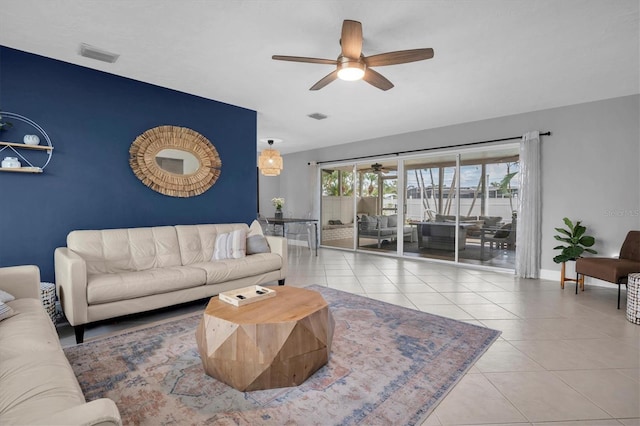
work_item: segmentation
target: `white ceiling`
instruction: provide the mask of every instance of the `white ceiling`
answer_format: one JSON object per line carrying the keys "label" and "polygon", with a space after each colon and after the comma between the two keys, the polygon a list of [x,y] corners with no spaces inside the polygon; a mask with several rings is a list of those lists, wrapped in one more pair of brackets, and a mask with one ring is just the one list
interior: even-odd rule
{"label": "white ceiling", "polygon": [[[258,111],[258,138],[282,138],[277,148],[287,153],[441,126],[639,93],[639,0],[441,0],[437,1],[321,0],[119,0],[0,0],[0,44],[14,48]],[[381,52],[427,47],[435,49],[433,60],[375,68],[396,85],[385,93],[365,83],[336,81],[316,93],[307,89],[333,70],[333,66],[275,61],[270,56],[277,54],[335,59],[339,53],[340,32],[343,19],[361,20],[364,34],[363,53],[367,56]],[[77,53],[82,42],[122,55],[114,65],[83,58]],[[306,116],[316,111],[330,116],[319,122]]]}

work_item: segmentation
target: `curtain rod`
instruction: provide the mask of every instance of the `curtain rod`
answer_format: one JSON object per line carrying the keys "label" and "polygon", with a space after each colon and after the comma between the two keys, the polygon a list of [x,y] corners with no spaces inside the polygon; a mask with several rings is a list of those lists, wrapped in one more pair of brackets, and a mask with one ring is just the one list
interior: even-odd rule
{"label": "curtain rod", "polygon": [[[347,158],[338,160],[332,160],[313,162],[309,162],[308,165],[313,165],[337,162],[363,159],[395,155],[408,154],[412,153],[453,148],[470,146],[482,144],[506,141],[520,139],[522,139],[522,136],[517,136],[515,137],[509,137],[505,138],[482,141],[466,143],[437,147],[419,149],[402,151],[383,154],[379,154]],[[552,132],[548,131],[539,133],[540,136],[550,136]]]}

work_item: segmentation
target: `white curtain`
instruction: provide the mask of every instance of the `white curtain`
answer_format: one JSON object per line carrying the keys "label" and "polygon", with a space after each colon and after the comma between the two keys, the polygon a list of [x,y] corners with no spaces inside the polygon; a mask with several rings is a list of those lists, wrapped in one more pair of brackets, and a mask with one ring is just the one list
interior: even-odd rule
{"label": "white curtain", "polygon": [[535,131],[524,134],[520,143],[520,191],[520,202],[518,208],[516,239],[516,276],[523,278],[538,278],[540,270],[541,247],[541,153],[539,132]]}

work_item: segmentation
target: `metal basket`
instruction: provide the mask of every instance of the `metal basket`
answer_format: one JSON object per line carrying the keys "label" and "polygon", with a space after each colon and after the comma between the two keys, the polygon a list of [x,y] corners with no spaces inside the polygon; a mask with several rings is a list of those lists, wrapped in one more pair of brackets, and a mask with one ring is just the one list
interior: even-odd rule
{"label": "metal basket", "polygon": [[628,275],[627,294],[627,305],[626,316],[629,321],[635,324],[640,324],[640,273],[632,273]]}

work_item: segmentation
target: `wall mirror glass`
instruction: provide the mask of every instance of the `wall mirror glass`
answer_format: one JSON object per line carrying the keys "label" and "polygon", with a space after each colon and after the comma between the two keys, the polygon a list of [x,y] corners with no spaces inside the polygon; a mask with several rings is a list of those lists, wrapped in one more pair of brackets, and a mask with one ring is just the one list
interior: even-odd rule
{"label": "wall mirror glass", "polygon": [[159,167],[166,171],[181,175],[188,175],[196,172],[200,166],[200,162],[194,154],[190,152],[176,149],[163,149],[156,154],[155,159]]}
{"label": "wall mirror glass", "polygon": [[217,180],[220,175],[222,163],[216,149],[207,138],[195,131],[187,128],[174,126],[160,126],[146,131],[135,139],[130,148],[130,165],[135,175],[147,186],[153,190],[168,196],[179,197],[190,197],[200,195],[209,189]]}

